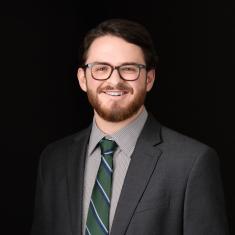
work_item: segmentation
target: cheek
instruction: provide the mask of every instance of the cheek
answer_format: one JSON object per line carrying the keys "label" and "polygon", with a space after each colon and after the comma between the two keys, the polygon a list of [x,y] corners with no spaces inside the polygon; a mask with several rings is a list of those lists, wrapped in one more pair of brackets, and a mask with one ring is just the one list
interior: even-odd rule
{"label": "cheek", "polygon": [[132,86],[135,92],[137,93],[138,91],[138,93],[143,91],[147,91],[147,87],[146,80],[144,79],[140,81],[138,81],[138,83],[132,85],[134,86]]}
{"label": "cheek", "polygon": [[91,78],[87,78],[87,79],[86,83],[88,88],[93,90],[95,88],[99,86],[99,85],[98,81],[95,80]]}
{"label": "cheek", "polygon": [[87,88],[88,90],[93,92],[94,93],[98,93],[101,88],[102,86],[103,88],[103,82],[97,81],[93,79],[92,80],[88,79],[87,82]]}

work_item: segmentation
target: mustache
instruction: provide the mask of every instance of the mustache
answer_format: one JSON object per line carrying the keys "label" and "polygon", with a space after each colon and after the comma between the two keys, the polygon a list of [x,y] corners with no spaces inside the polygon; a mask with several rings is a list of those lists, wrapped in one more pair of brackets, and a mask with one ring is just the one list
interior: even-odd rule
{"label": "mustache", "polygon": [[108,91],[117,90],[131,92],[129,93],[133,94],[133,88],[126,84],[122,83],[118,83],[118,84],[114,86],[108,85],[107,85],[103,87],[98,87],[97,90],[98,94],[105,92],[103,91]]}

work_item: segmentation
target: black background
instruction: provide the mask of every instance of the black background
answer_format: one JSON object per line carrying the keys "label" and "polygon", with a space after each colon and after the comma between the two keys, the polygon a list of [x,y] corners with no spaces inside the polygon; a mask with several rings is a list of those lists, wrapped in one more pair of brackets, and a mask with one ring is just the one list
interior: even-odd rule
{"label": "black background", "polygon": [[1,228],[4,234],[28,234],[32,220],[35,184],[38,160],[42,150],[48,143],[80,130],[89,124],[93,114],[85,95],[79,88],[76,78],[78,48],[85,33],[99,22],[109,18],[125,18],[138,21],[146,26],[152,35],[160,57],[160,65],[157,71],[157,79],[154,88],[147,98],[146,105],[162,124],[195,138],[215,148],[220,155],[222,177],[224,185],[228,216],[232,234],[234,230],[232,225],[234,221],[233,191],[234,183],[234,134],[232,113],[234,108],[232,83],[234,76],[232,69],[232,41],[232,7],[224,1],[217,2],[206,0],[201,3],[195,0],[190,0],[183,4],[178,1],[148,1],[119,1],[115,2],[107,1],[82,2],[76,1],[57,2],[29,1],[10,2],[5,8],[1,8],[3,19],[1,29],[1,76],[2,99],[1,112],[1,134],[2,138],[1,175]]}

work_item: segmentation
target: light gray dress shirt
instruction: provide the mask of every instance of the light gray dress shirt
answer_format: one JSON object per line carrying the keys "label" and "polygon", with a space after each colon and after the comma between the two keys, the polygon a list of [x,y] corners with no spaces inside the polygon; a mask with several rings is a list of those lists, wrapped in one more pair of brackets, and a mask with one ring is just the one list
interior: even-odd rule
{"label": "light gray dress shirt", "polygon": [[140,115],[132,122],[122,129],[115,133],[110,136],[108,136],[104,133],[98,128],[94,119],[93,118],[93,123],[90,138],[88,145],[85,168],[84,181],[83,204],[83,234],[85,234],[85,230],[86,220],[88,212],[90,200],[97,173],[98,171],[101,159],[101,152],[98,146],[99,141],[105,136],[113,139],[117,143],[118,147],[114,154],[113,159],[113,167],[114,169],[112,181],[112,194],[110,208],[110,218],[109,220],[111,230],[111,228],[114,216],[121,191],[128,167],[131,160],[131,156],[134,150],[137,140],[144,125],[147,119],[148,114],[145,108],[144,108]]}

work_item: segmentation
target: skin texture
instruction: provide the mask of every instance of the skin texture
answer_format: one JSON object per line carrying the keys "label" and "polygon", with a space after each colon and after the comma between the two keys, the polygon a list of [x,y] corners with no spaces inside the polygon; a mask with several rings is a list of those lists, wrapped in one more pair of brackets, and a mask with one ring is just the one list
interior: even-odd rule
{"label": "skin texture", "polygon": [[[135,81],[125,81],[120,78],[117,71],[115,69],[108,80],[102,81],[94,80],[91,76],[89,67],[86,71],[79,67],[77,75],[81,89],[87,93],[89,101],[94,109],[95,120],[99,128],[107,134],[112,134],[130,123],[140,114],[144,106],[144,102],[146,94],[152,88],[155,78],[155,71],[153,70],[146,71],[145,69],[141,69],[139,79]],[[107,35],[95,39],[91,45],[88,51],[86,63],[101,62],[105,62],[114,66],[118,66],[124,63],[132,63],[145,64],[143,52],[139,46],[132,44],[116,36]],[[119,96],[114,96],[110,95],[110,91],[115,92],[123,92],[123,95]]]}

